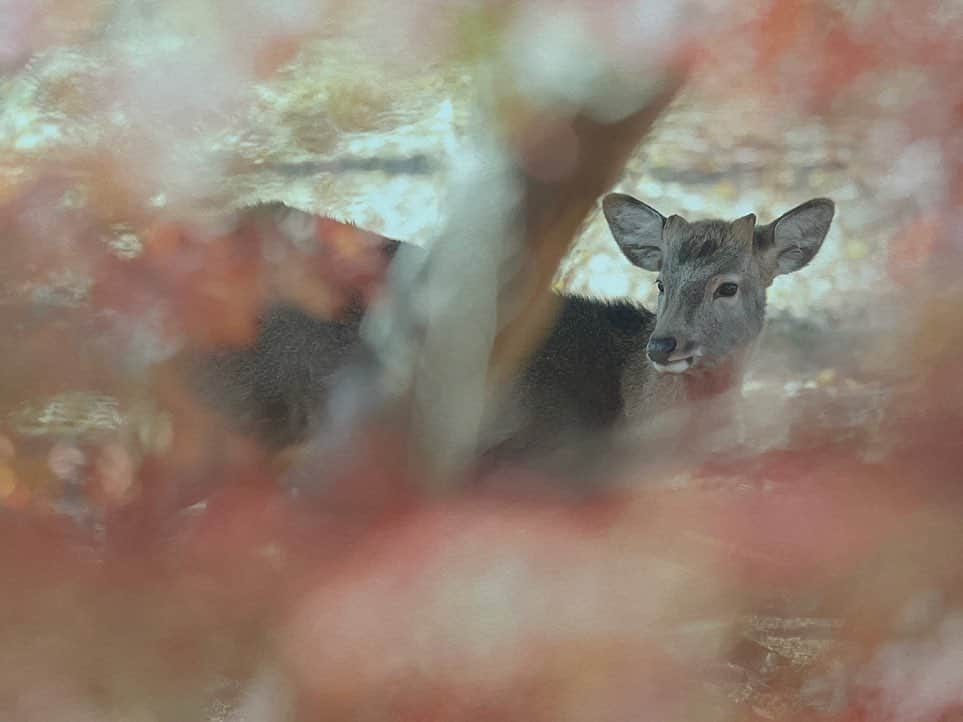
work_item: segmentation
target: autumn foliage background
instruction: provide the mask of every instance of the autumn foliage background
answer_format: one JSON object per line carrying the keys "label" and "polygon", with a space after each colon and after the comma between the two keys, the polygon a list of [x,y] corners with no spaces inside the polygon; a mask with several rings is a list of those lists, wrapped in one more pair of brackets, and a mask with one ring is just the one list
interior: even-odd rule
{"label": "autumn foliage background", "polygon": [[[952,2],[773,0],[750,3],[619,2],[405,4],[210,2],[0,1],[0,233],[5,253],[0,274],[0,717],[12,720],[613,720],[850,720],[949,721],[963,716],[963,500],[960,487],[963,350],[959,246],[963,200],[963,8]],[[267,107],[250,89],[282,76],[318,42],[337,40],[350,68],[356,55],[384,71],[343,72],[331,44],[313,66],[322,90],[283,107],[307,164],[340,149],[341,134],[383,130],[395,104],[438,89],[418,75],[427,67],[440,79],[507,54],[521,36],[535,50],[520,67],[543,79],[558,16],[578,20],[592,51],[643,77],[684,68],[702,106],[745,106],[747,127],[778,130],[789,116],[865,140],[840,172],[876,181],[853,191],[877,217],[871,246],[885,277],[847,289],[839,323],[816,337],[834,363],[801,390],[755,407],[757,429],[785,429],[785,438],[663,469],[640,459],[609,488],[574,502],[509,471],[489,486],[436,498],[404,474],[387,440],[313,498],[291,495],[279,484],[279,460],[229,428],[179,383],[177,354],[249,343],[268,302],[287,300],[332,318],[379,292],[387,259],[380,236],[418,203],[390,204],[372,228],[358,177],[286,180],[284,145],[243,125]],[[178,52],[140,51],[132,27],[189,38]],[[530,116],[508,134],[565,133]],[[302,204],[278,190],[307,183],[318,192]],[[845,321],[849,314],[878,332],[858,336]],[[381,96],[357,89],[370,78],[388,88]],[[515,77],[519,95],[545,88]],[[775,140],[775,166],[793,166]],[[295,210],[253,206],[255,200],[282,202]],[[61,74],[49,57],[83,70]]]}

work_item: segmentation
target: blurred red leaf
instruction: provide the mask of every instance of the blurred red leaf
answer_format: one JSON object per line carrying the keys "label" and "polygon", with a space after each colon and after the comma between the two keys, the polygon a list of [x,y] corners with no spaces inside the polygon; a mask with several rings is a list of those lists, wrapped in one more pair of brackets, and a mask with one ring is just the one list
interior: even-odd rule
{"label": "blurred red leaf", "polygon": [[942,217],[932,216],[921,217],[903,227],[890,239],[887,254],[887,270],[891,278],[899,284],[906,286],[921,280],[921,275],[927,268],[938,239],[944,231]]}
{"label": "blurred red leaf", "polygon": [[769,68],[778,62],[786,52],[798,43],[802,34],[810,34],[820,9],[819,3],[814,0],[775,0],[761,14],[753,29],[759,51],[758,62],[760,68]]}
{"label": "blurred red leaf", "polygon": [[325,574],[295,609],[284,644],[297,679],[326,713],[359,708],[367,699],[384,719],[489,719],[493,712],[506,719],[567,719],[620,720],[641,706],[666,715],[685,701],[693,678],[680,672],[685,665],[667,656],[656,641],[666,617],[699,604],[691,598],[681,607],[662,606],[686,587],[685,577],[661,577],[661,587],[645,585],[647,561],[643,549],[656,556],[658,546],[645,528],[592,521],[593,514],[532,506],[516,508],[496,503],[446,505],[417,511],[405,519],[371,531],[333,575]]}

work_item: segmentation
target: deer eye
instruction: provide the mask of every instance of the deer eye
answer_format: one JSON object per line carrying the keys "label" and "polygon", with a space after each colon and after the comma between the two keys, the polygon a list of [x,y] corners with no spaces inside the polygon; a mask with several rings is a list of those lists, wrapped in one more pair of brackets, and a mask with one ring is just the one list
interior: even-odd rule
{"label": "deer eye", "polygon": [[716,289],[715,296],[718,297],[734,297],[738,291],[738,287],[737,283],[727,282],[722,284]]}
{"label": "deer eye", "polygon": [[663,284],[661,280],[657,280],[656,283],[659,293],[662,294],[664,293],[664,288]]}

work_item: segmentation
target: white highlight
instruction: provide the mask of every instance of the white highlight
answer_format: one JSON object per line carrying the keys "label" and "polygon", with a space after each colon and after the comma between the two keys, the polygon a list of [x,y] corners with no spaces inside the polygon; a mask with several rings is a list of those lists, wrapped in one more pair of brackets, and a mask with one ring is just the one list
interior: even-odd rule
{"label": "white highlight", "polygon": [[692,367],[693,363],[693,356],[672,361],[667,364],[660,364],[653,361],[652,365],[659,373],[678,374],[684,373]]}

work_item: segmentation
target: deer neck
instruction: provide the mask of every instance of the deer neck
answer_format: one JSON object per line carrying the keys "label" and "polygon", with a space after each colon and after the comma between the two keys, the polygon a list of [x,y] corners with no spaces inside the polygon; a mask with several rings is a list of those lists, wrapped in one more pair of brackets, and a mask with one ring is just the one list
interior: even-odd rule
{"label": "deer neck", "polygon": [[699,401],[708,400],[726,393],[740,387],[745,372],[746,360],[742,357],[728,361],[724,364],[708,369],[684,375],[679,378],[682,388],[682,396],[689,401]]}
{"label": "deer neck", "polygon": [[701,407],[700,402],[709,402],[730,397],[741,392],[742,381],[755,344],[721,364],[681,375],[659,374],[652,368],[643,351],[636,355],[628,366],[623,377],[623,396],[625,403],[624,413],[627,420],[637,423],[643,423],[666,410],[682,407]]}
{"label": "deer neck", "polygon": [[755,353],[759,341],[758,337],[745,346],[743,350],[733,355],[724,363],[705,370],[683,376],[685,384],[685,395],[688,400],[695,401],[710,399],[731,391],[741,391],[742,382],[750,362]]}

